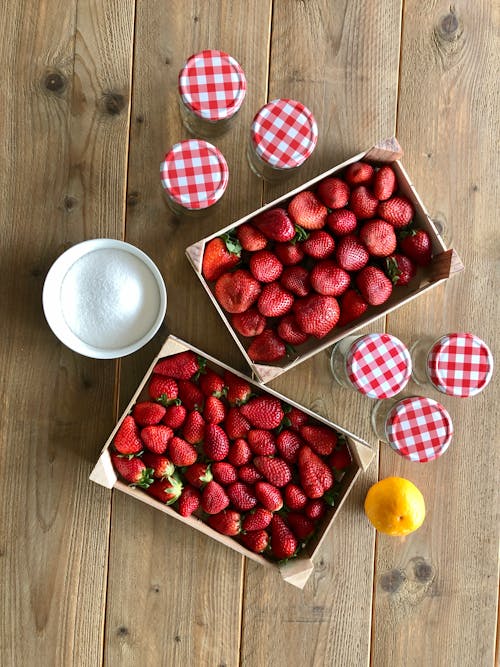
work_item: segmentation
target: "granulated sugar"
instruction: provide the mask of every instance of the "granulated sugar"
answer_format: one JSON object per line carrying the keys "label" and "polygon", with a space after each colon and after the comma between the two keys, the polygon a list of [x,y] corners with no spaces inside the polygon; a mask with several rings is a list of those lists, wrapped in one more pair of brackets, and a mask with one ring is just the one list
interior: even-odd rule
{"label": "granulated sugar", "polygon": [[153,326],[158,315],[160,304],[160,294],[155,278],[147,266],[135,255],[119,249],[100,249],[83,256],[72,265],[64,277],[61,287],[61,300],[63,316],[67,324],[76,336],[89,345],[99,348],[113,349],[127,346],[141,339]]}

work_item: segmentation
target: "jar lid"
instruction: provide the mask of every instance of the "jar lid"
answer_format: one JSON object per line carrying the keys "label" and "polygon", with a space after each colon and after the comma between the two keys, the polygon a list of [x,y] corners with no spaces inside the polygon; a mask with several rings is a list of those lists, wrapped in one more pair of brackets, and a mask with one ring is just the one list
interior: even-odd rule
{"label": "jar lid", "polygon": [[316,145],[318,136],[318,130],[316,122],[310,110],[301,103],[290,99],[277,99],[270,102],[259,110],[252,123],[251,130],[251,137],[257,155],[272,167],[286,169],[299,166],[311,155]]}
{"label": "jar lid", "polygon": [[245,97],[247,84],[244,72],[238,62],[231,56],[224,52],[216,50],[205,50],[191,56],[180,71],[178,81],[180,96],[186,106],[196,115],[210,121],[216,121],[228,118],[235,114],[241,106]]}
{"label": "jar lid", "polygon": [[411,375],[411,358],[407,347],[397,338],[389,334],[372,333],[361,337],[351,346],[346,359],[346,368],[348,377],[356,389],[370,398],[382,399],[394,396],[400,392],[407,384]]}
{"label": "jar lid", "polygon": [[438,390],[449,395],[461,397],[468,397],[476,395],[484,389],[490,381],[493,369],[493,358],[490,350],[484,341],[470,333],[453,333],[442,337],[433,346],[428,356],[427,365],[429,377]]}
{"label": "jar lid", "polygon": [[202,140],[192,139],[175,144],[165,156],[160,168],[162,185],[169,195],[175,202],[188,209],[204,209],[216,203],[222,196],[227,186],[229,173],[227,164],[221,152],[214,145]]}
{"label": "jar lid", "polygon": [[385,426],[389,444],[396,451],[405,458],[415,462],[427,462],[439,457],[446,451],[452,439],[453,429],[451,418],[445,408],[434,400],[423,397],[409,397],[398,402],[390,411],[387,417]]}

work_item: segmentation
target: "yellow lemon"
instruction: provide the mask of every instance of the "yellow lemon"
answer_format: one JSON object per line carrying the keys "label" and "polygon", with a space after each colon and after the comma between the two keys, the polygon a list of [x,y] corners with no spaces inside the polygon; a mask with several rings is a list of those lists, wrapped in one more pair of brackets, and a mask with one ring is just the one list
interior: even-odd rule
{"label": "yellow lemon", "polygon": [[369,520],[377,530],[383,533],[396,536],[406,535],[418,529],[423,523],[425,516],[425,503],[422,493],[413,483],[406,479],[398,477],[388,477],[374,484],[369,490],[365,498],[364,509]]}

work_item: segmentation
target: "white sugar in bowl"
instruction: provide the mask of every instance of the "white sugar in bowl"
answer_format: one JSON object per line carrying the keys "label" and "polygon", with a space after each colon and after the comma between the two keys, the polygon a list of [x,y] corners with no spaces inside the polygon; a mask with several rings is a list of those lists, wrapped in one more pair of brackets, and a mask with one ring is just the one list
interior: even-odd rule
{"label": "white sugar in bowl", "polygon": [[125,356],[136,351],[149,342],[158,330],[165,316],[167,303],[167,291],[161,274],[154,262],[143,252],[129,243],[112,239],[93,239],[76,244],[60,255],[51,267],[45,279],[42,297],[44,313],[50,327],[59,340],[69,348],[85,356],[101,359],[111,359]]}

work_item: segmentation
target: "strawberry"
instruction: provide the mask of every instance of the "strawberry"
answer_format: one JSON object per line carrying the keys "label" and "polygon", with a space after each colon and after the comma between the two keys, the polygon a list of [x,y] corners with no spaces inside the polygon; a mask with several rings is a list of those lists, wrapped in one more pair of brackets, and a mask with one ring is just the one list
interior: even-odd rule
{"label": "strawberry", "polygon": [[214,424],[219,424],[224,421],[226,414],[226,408],[224,403],[218,398],[214,396],[209,396],[206,400],[203,412],[203,416],[206,422]]}
{"label": "strawberry", "polygon": [[241,517],[240,513],[234,510],[224,510],[218,513],[210,515],[207,520],[208,524],[216,531],[224,535],[231,536],[235,536],[239,534],[241,530]]}
{"label": "strawberry", "polygon": [[332,453],[328,458],[327,462],[330,467],[340,471],[348,467],[351,463],[351,456],[347,447],[348,446],[343,446],[340,448],[335,449]]}
{"label": "strawberry", "polygon": [[404,254],[414,261],[418,266],[425,266],[429,264],[432,258],[432,249],[431,240],[427,232],[422,229],[412,229],[405,233],[401,234],[400,243],[400,247]]}
{"label": "strawberry", "polygon": [[152,468],[154,478],[162,479],[172,475],[175,471],[175,465],[165,456],[159,455],[148,452],[144,452],[142,459],[147,468]]}
{"label": "strawberry", "polygon": [[350,188],[346,182],[336,177],[329,177],[320,182],[317,188],[317,195],[321,202],[329,209],[340,209],[347,205],[349,198]]}
{"label": "strawberry", "polygon": [[123,420],[116,433],[114,439],[114,447],[119,454],[128,455],[132,455],[137,454],[143,450],[143,444],[141,440],[138,427],[134,419],[131,415],[127,415]]}
{"label": "strawberry", "polygon": [[248,484],[252,485],[256,482],[263,479],[262,475],[258,471],[253,464],[249,463],[238,468],[238,476],[239,480]]}
{"label": "strawberry", "polygon": [[274,247],[274,252],[284,266],[291,266],[300,263],[304,257],[304,252],[298,243],[292,242],[286,243],[276,243]]}
{"label": "strawberry", "polygon": [[316,499],[308,499],[306,504],[304,508],[304,515],[313,521],[317,521],[323,517],[326,512],[327,507],[325,502],[321,497]]}
{"label": "strawberry", "polygon": [[347,209],[338,209],[340,210],[335,210],[328,214],[326,222],[327,227],[335,234],[338,236],[342,236],[353,233],[355,231],[357,224],[357,219],[353,212]]}
{"label": "strawberry", "polygon": [[178,500],[178,510],[180,515],[184,517],[188,517],[201,507],[201,494],[199,490],[191,486],[184,487]]}
{"label": "strawberry", "polygon": [[304,445],[299,451],[298,458],[298,463],[300,482],[305,494],[309,498],[320,498],[333,484],[333,475],[329,467],[308,445]]}
{"label": "strawberry", "polygon": [[290,266],[285,268],[281,276],[280,283],[288,291],[297,296],[305,296],[310,292],[309,277],[309,273],[305,267],[301,266]]}
{"label": "strawberry", "polygon": [[247,435],[247,442],[252,452],[256,455],[273,455],[276,451],[275,439],[271,431],[263,429],[251,429]]}
{"label": "strawberry", "polygon": [[236,481],[228,486],[226,490],[228,496],[233,506],[237,509],[245,512],[255,507],[257,503],[257,499],[254,494],[251,486],[240,481]]}
{"label": "strawberry", "polygon": [[189,466],[196,462],[198,455],[197,450],[188,442],[179,436],[175,436],[169,441],[168,454],[175,466]]}
{"label": "strawberry", "polygon": [[284,416],[280,400],[275,397],[268,395],[264,396],[260,396],[252,397],[246,404],[241,406],[240,410],[244,417],[246,417],[254,428],[266,429],[270,430],[279,426]]}
{"label": "strawberry", "polygon": [[298,451],[303,443],[297,432],[289,429],[284,429],[276,436],[276,446],[281,457],[288,463],[295,463],[297,460]]}
{"label": "strawberry", "polygon": [[343,269],[331,260],[324,260],[317,263],[312,269],[310,273],[310,282],[313,289],[319,294],[333,296],[339,296],[346,291],[350,284],[350,275]]}
{"label": "strawberry", "polygon": [[249,252],[255,252],[264,249],[267,245],[267,238],[255,227],[249,223],[242,223],[237,227],[236,235],[243,249]]}
{"label": "strawberry", "polygon": [[201,374],[198,381],[198,385],[203,393],[206,397],[213,396],[220,398],[226,394],[226,388],[224,380],[222,376],[210,368],[206,368],[205,372]]}
{"label": "strawberry", "polygon": [[277,327],[277,333],[282,340],[291,345],[298,345],[302,344],[308,340],[309,336],[308,334],[303,332],[298,325],[296,319],[292,314],[282,317]]}
{"label": "strawberry", "polygon": [[284,492],[284,502],[288,509],[297,511],[302,510],[305,506],[308,500],[302,488],[296,484],[290,483],[285,487]]}
{"label": "strawberry", "polygon": [[297,540],[282,518],[278,515],[275,514],[271,522],[271,550],[273,555],[280,560],[284,560],[292,557],[296,552],[298,545]]}
{"label": "strawberry", "polygon": [[153,373],[148,385],[148,392],[150,397],[165,406],[169,405],[178,397],[178,385],[175,380],[160,374]]}
{"label": "strawberry", "polygon": [[337,323],[340,313],[338,303],[334,297],[330,296],[315,294],[296,301],[294,307],[295,318],[301,330],[318,338],[322,338],[328,334]]}
{"label": "strawberry", "polygon": [[148,488],[153,481],[154,470],[151,468],[147,468],[145,464],[141,459],[136,457],[130,458],[124,458],[116,454],[112,453],[111,458],[114,468],[125,481],[127,481],[130,486],[139,486],[143,488]]}
{"label": "strawberry", "polygon": [[252,220],[252,224],[268,239],[279,242],[286,242],[291,240],[295,235],[296,231],[293,223],[285,210],[281,208],[273,208],[265,211],[259,214]]}
{"label": "strawberry", "polygon": [[202,442],[204,437],[206,423],[204,417],[196,410],[191,410],[188,414],[182,428],[182,435],[185,440],[193,446]]}
{"label": "strawberry", "polygon": [[250,461],[252,457],[252,453],[245,439],[241,438],[237,438],[235,442],[231,444],[227,457],[227,461],[238,467],[242,466],[246,464]]}
{"label": "strawberry", "polygon": [[293,306],[294,296],[284,288],[277,282],[271,282],[263,286],[262,290],[257,302],[257,307],[260,313],[266,317],[279,317],[289,312]]}
{"label": "strawberry", "polygon": [[306,190],[297,194],[290,202],[288,206],[288,212],[295,224],[307,230],[320,229],[325,225],[327,213],[327,209],[316,196],[313,192]]}
{"label": "strawberry", "polygon": [[351,185],[370,185],[374,175],[374,170],[372,166],[365,162],[357,162],[349,165],[344,172],[344,179]]}
{"label": "strawberry", "polygon": [[414,215],[414,210],[412,205],[409,200],[402,196],[396,196],[379,203],[377,210],[378,215],[396,228],[402,228],[408,226]]}
{"label": "strawberry", "polygon": [[247,402],[252,394],[252,390],[250,385],[247,381],[228,371],[224,371],[223,377],[227,388],[227,393],[226,397],[230,406],[240,406]]}
{"label": "strawberry", "polygon": [[165,425],[162,424],[158,425],[152,425],[144,427],[141,431],[140,435],[143,442],[149,451],[156,454],[163,454],[166,450],[168,445],[174,434],[173,430]]}
{"label": "strawberry", "polygon": [[315,529],[314,523],[307,517],[301,514],[293,512],[290,512],[286,518],[287,524],[295,536],[300,540],[305,540],[311,536]]}
{"label": "strawberry", "polygon": [[283,270],[283,265],[273,252],[266,250],[261,250],[252,254],[249,261],[249,269],[255,279],[263,283],[269,283],[278,280]]}
{"label": "strawberry", "polygon": [[261,290],[261,284],[252,276],[250,272],[244,269],[239,269],[232,273],[226,273],[222,274],[215,284],[215,295],[218,302],[224,310],[230,313],[241,313],[248,309],[257,299]]}
{"label": "strawberry", "polygon": [[373,190],[374,194],[380,201],[384,201],[390,198],[397,188],[397,181],[395,173],[391,166],[385,165],[379,168],[375,174],[373,182]]}
{"label": "strawberry", "polygon": [[276,361],[285,357],[287,352],[286,347],[282,340],[278,337],[272,329],[265,329],[262,333],[255,337],[248,348],[247,353],[251,360],[255,362],[271,362]]}
{"label": "strawberry", "polygon": [[367,266],[360,271],[356,278],[356,284],[362,295],[370,305],[379,305],[385,302],[390,296],[392,292],[392,281],[379,269],[372,266]]}
{"label": "strawberry", "polygon": [[215,281],[225,272],[232,268],[240,261],[241,251],[241,246],[238,240],[228,234],[226,234],[221,237],[214,238],[206,244],[203,256],[202,265],[202,273],[206,280],[211,281]]}
{"label": "strawberry", "polygon": [[230,463],[226,461],[218,461],[211,464],[211,470],[213,477],[215,481],[224,486],[233,483],[238,480],[238,473],[235,467]]}
{"label": "strawberry", "polygon": [[279,511],[283,506],[283,501],[281,493],[278,488],[266,481],[257,481],[254,486],[255,494],[258,500],[263,507],[273,512]]}
{"label": "strawberry", "polygon": [[201,506],[204,511],[209,514],[217,514],[225,509],[229,505],[230,500],[222,486],[213,480],[207,483],[202,491]]}
{"label": "strawberry", "polygon": [[155,365],[153,372],[162,375],[175,379],[189,380],[196,374],[203,370],[207,361],[190,350],[188,350],[162,359]]}
{"label": "strawberry", "polygon": [[338,436],[331,428],[320,425],[306,425],[301,428],[300,433],[305,442],[308,444],[313,451],[322,456],[327,456],[332,452],[338,440]]}
{"label": "strawberry", "polygon": [[333,252],[335,248],[335,242],[332,236],[326,231],[322,229],[317,230],[313,230],[305,241],[301,242],[301,247],[305,254],[315,259],[324,259],[330,256]]}
{"label": "strawberry", "polygon": [[400,253],[396,253],[386,258],[385,260],[387,273],[394,285],[407,286],[416,274],[416,266],[410,258]]}
{"label": "strawberry", "polygon": [[296,431],[300,431],[301,426],[308,422],[309,416],[300,409],[292,406],[286,415],[286,422],[288,426],[292,429]]}
{"label": "strawberry", "polygon": [[237,407],[230,407],[226,416],[224,424],[224,428],[229,439],[234,440],[240,438],[245,438],[251,427],[250,422],[242,415]]}
{"label": "strawberry", "polygon": [[143,402],[136,403],[132,411],[132,415],[136,423],[140,426],[155,425],[160,423],[166,412],[166,408],[158,403],[149,401],[141,401]]}
{"label": "strawberry", "polygon": [[339,326],[342,326],[361,317],[367,309],[368,305],[364,298],[354,289],[349,289],[341,296],[340,307],[340,317],[338,322]]}
{"label": "strawberry", "polygon": [[260,507],[251,511],[243,518],[242,525],[243,530],[248,532],[253,531],[262,530],[268,527],[273,517],[273,513],[265,508]]}
{"label": "strawberry", "polygon": [[157,500],[168,505],[173,504],[179,497],[183,489],[183,486],[180,480],[174,475],[161,480],[156,480],[149,487],[146,492]]}
{"label": "strawberry", "polygon": [[206,424],[205,437],[203,444],[203,447],[206,457],[214,461],[221,461],[226,458],[229,451],[229,441],[227,435],[219,424]]}
{"label": "strawberry", "polygon": [[187,409],[179,403],[180,404],[175,403],[166,407],[165,415],[164,416],[162,422],[166,425],[175,430],[179,429],[183,424],[187,414]]}
{"label": "strawberry", "polygon": [[231,323],[234,329],[241,335],[247,337],[252,337],[260,334],[265,329],[267,321],[265,317],[258,311],[256,307],[252,307],[241,313],[234,313],[231,317]]}
{"label": "strawberry", "polygon": [[202,487],[213,479],[210,465],[205,463],[197,462],[187,467],[184,472],[184,476],[190,485],[198,489]]}
{"label": "strawberry", "polygon": [[198,410],[202,410],[205,402],[205,396],[198,386],[191,381],[187,380],[178,380],[178,395],[182,403],[188,411]]}
{"label": "strawberry", "polygon": [[264,530],[259,530],[240,535],[240,539],[242,543],[246,548],[255,553],[261,553],[267,549],[269,542],[269,538],[268,533]]}
{"label": "strawberry", "polygon": [[336,256],[336,261],[340,267],[347,271],[357,271],[363,268],[369,261],[369,254],[366,248],[356,236],[349,234],[342,237],[337,245]]}
{"label": "strawberry", "polygon": [[291,481],[292,473],[289,465],[284,460],[277,457],[263,456],[256,456],[253,461],[256,468],[266,479],[271,484],[279,488],[283,487]]}
{"label": "strawberry", "polygon": [[349,201],[349,207],[355,215],[358,220],[372,218],[375,214],[379,203],[378,200],[370,190],[363,185],[359,185],[352,190]]}
{"label": "strawberry", "polygon": [[379,219],[373,219],[363,225],[359,233],[359,238],[366,247],[370,255],[377,257],[386,257],[393,253],[396,248],[397,241],[393,226],[389,223]]}

